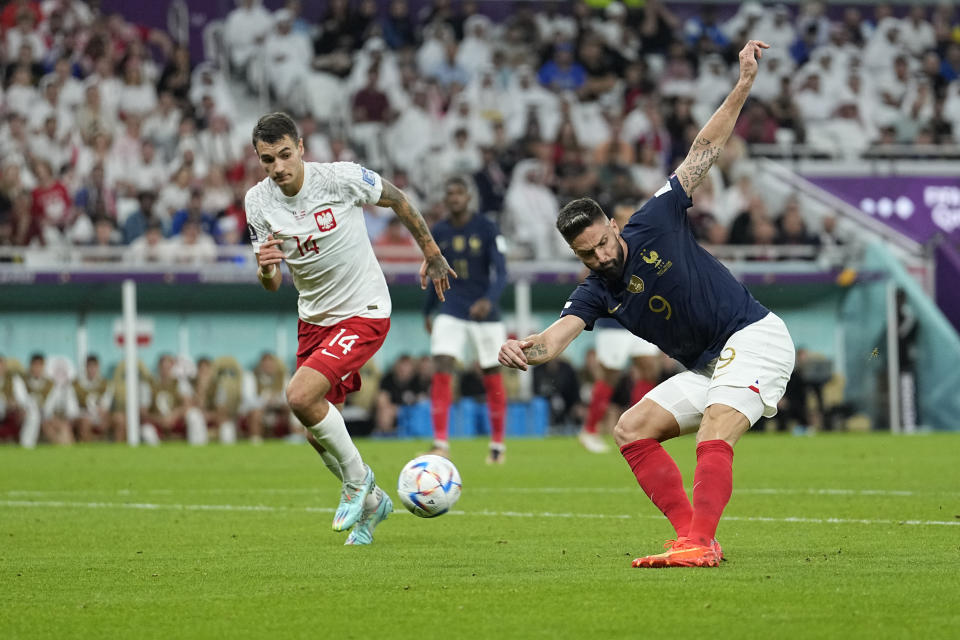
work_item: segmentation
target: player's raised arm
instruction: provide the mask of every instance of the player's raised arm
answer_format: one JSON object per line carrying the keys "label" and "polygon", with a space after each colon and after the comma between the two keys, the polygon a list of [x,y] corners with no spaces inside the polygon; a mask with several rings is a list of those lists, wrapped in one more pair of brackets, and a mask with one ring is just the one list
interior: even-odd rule
{"label": "player's raised arm", "polygon": [[382,178],[382,194],[377,206],[391,207],[405,226],[409,229],[422,251],[425,259],[420,269],[421,288],[426,289],[427,278],[432,280],[439,300],[444,301],[444,291],[450,288],[449,276],[458,277],[443,256],[420,212],[410,203],[403,192],[387,180]]}
{"label": "player's raised arm", "polygon": [[765,42],[751,39],[739,53],[740,75],[736,85],[698,134],[686,158],[676,170],[676,176],[687,195],[692,196],[693,191],[701,184],[710,168],[717,159],[731,134],[740,112],[747,98],[758,71],[758,61],[762,56],[762,50],[770,47]]}
{"label": "player's raised arm", "polygon": [[520,340],[509,340],[501,346],[498,358],[501,365],[526,371],[528,365],[536,365],[549,361],[561,354],[569,345],[584,329],[586,325],[582,319],[573,315],[567,315],[562,317],[541,333],[532,335]]}

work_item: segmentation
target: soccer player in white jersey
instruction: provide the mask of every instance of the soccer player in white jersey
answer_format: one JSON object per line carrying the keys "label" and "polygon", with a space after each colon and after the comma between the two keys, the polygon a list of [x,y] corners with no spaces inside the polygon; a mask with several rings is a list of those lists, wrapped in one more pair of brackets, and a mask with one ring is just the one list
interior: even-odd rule
{"label": "soccer player in white jersey", "polygon": [[303,143],[294,121],[284,113],[271,113],[260,118],[253,131],[252,140],[260,162],[269,176],[246,193],[245,207],[262,286],[275,292],[283,282],[278,263],[286,261],[299,294],[299,315],[297,369],[286,389],[287,402],[298,419],[308,428],[308,438],[332,473],[343,482],[341,499],[332,523],[334,531],[352,530],[345,544],[371,544],[375,526],[393,510],[390,498],[376,486],[373,471],[363,462],[338,409],[347,394],[360,388],[359,368],[380,348],[389,330],[391,303],[387,285],[368,238],[361,209],[363,203],[391,207],[416,239],[426,259],[419,272],[423,289],[430,278],[441,301],[449,285],[449,276],[457,277],[441,253],[424,220],[400,190],[374,172],[350,162],[317,163],[303,162]]}

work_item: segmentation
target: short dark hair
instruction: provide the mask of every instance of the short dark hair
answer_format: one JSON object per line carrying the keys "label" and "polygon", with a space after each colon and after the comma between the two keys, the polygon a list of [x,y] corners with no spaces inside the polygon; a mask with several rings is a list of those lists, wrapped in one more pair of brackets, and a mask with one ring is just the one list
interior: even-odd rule
{"label": "short dark hair", "polygon": [[588,227],[599,221],[606,221],[607,217],[598,203],[590,198],[579,198],[568,203],[562,208],[557,218],[556,227],[566,241],[570,243]]}
{"label": "short dark hair", "polygon": [[445,182],[444,186],[447,188],[454,185],[459,186],[463,188],[468,191],[470,190],[469,184],[466,178],[460,175],[455,175],[448,178]]}
{"label": "short dark hair", "polygon": [[87,356],[86,361],[87,364],[94,363],[99,363],[99,361],[98,356],[94,354],[91,354]]}
{"label": "short dark hair", "polygon": [[286,136],[290,137],[292,141],[296,143],[300,138],[298,127],[292,118],[287,114],[283,112],[275,112],[263,116],[259,119],[253,130],[252,137],[253,146],[256,147],[257,142],[260,141],[271,144],[279,141]]}

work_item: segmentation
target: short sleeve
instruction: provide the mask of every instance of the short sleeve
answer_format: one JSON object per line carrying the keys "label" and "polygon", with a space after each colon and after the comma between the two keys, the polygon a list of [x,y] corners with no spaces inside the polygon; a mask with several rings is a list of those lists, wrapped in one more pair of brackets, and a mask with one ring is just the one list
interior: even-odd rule
{"label": "short sleeve", "polygon": [[255,253],[259,253],[261,244],[266,241],[267,236],[270,234],[270,230],[266,224],[261,211],[255,191],[255,187],[247,191],[244,208],[252,246]]}
{"label": "short sleeve", "polygon": [[561,311],[561,317],[573,315],[583,320],[586,326],[586,330],[592,330],[596,320],[607,315],[603,308],[603,302],[594,289],[589,279],[578,286],[573,292]]}
{"label": "short sleeve", "polygon": [[631,217],[631,221],[640,221],[668,223],[686,220],[687,210],[693,203],[691,198],[687,194],[674,173],[663,186]]}
{"label": "short sleeve", "polygon": [[380,199],[382,192],[382,179],[379,174],[358,164],[349,162],[333,162],[335,177],[344,203],[360,205],[365,204],[376,204]]}

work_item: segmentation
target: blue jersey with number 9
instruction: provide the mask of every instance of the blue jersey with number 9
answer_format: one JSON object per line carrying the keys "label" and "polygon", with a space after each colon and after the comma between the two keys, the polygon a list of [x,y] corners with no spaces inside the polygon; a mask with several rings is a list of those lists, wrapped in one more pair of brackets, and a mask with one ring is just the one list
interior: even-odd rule
{"label": "blue jersey with number 9", "polygon": [[621,234],[628,248],[622,278],[613,282],[593,272],[574,290],[560,315],[575,315],[584,321],[589,331],[599,318],[612,318],[634,334],[650,342],[691,370],[699,369],[718,356],[730,335],[765,316],[769,313],[730,272],[727,268],[697,243],[686,214],[692,202],[674,175],[668,182],[631,217]]}

